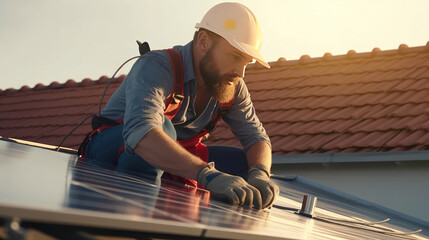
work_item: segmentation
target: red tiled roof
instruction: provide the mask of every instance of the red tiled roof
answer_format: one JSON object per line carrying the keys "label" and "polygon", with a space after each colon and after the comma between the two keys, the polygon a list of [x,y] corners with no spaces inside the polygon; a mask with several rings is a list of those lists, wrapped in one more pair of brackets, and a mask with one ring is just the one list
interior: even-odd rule
{"label": "red tiled roof", "polygon": [[[304,55],[299,60],[287,61],[283,58],[271,63],[272,69],[266,69],[256,63],[248,67],[245,79],[259,117],[271,138],[274,154],[287,154],[339,152],[404,151],[429,150],[429,43],[425,46],[409,48],[403,44],[397,49],[385,51],[375,48],[372,52],[360,53],[350,50],[346,55],[334,56],[328,53],[318,59]],[[39,84],[32,88],[25,86],[18,90],[10,89],[0,92],[0,136],[17,138],[49,144],[58,145],[66,134],[85,117],[98,111],[98,104],[108,78],[103,77],[96,81],[85,79],[79,83],[70,80],[63,84],[54,82],[47,86]],[[240,145],[235,138],[225,123],[221,122],[206,144]],[[76,148],[90,128],[89,120],[66,140],[64,146]],[[113,81],[105,97],[105,102],[119,85],[125,76],[121,76]]]}

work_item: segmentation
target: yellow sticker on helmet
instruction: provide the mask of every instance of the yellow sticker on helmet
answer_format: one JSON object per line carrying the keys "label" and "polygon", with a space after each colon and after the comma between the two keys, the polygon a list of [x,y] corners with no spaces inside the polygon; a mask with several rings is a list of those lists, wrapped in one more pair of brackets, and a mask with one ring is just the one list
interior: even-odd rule
{"label": "yellow sticker on helmet", "polygon": [[237,29],[236,28],[237,22],[238,21],[234,20],[227,19],[226,21],[225,19],[224,28],[224,29],[231,30]]}

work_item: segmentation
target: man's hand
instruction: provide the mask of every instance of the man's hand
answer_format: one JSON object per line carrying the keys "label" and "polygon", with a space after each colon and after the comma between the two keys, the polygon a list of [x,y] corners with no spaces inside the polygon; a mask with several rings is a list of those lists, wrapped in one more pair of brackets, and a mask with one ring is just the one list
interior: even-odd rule
{"label": "man's hand", "polygon": [[260,192],[256,188],[252,186],[248,183],[242,178],[237,176],[230,175],[219,171],[215,169],[213,165],[208,165],[200,170],[197,177],[197,181],[201,184],[214,195],[219,197],[226,198],[230,202],[235,205],[242,205],[250,207],[254,206],[257,210],[262,208],[262,201]]}
{"label": "man's hand", "polygon": [[279,194],[279,188],[275,183],[271,181],[269,175],[268,170],[263,167],[262,165],[257,165],[259,166],[253,166],[249,171],[248,179],[248,183],[257,188],[261,194],[262,198],[262,208],[270,207],[272,205]]}

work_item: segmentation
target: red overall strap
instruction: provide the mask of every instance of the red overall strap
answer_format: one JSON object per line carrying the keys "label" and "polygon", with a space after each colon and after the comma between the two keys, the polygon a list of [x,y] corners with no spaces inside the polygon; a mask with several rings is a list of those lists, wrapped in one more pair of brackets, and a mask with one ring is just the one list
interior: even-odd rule
{"label": "red overall strap", "polygon": [[[166,100],[165,104],[166,106],[164,113],[165,116],[171,120],[178,113],[184,98],[184,69],[182,60],[180,55],[175,49],[168,49],[163,51],[165,51],[169,57],[171,62],[174,75],[174,84],[172,92]],[[190,153],[199,157],[204,161],[208,163],[208,151],[205,145],[201,143],[202,137],[213,130],[217,122],[224,116],[231,106],[233,102],[233,98],[230,102],[221,104],[217,113],[207,126],[198,134],[192,138],[182,141],[176,141],[181,145]],[[173,180],[177,182],[181,182],[188,185],[197,187],[198,185],[197,181],[191,179],[183,178],[164,171],[163,178]],[[199,187],[204,187],[200,185]]]}
{"label": "red overall strap", "polygon": [[[91,138],[95,135],[113,126],[114,125],[104,124],[102,124],[87,135],[79,147],[78,151],[78,155],[81,156],[85,156],[85,154],[86,146]],[[118,125],[123,123],[123,119],[115,121],[111,120],[111,122],[113,124]]]}
{"label": "red overall strap", "polygon": [[184,98],[184,68],[182,60],[180,53],[176,50],[172,49],[163,50],[169,57],[170,59],[174,76],[174,82],[173,89],[171,93],[166,100],[165,105],[166,107],[164,111],[164,115],[171,120],[178,112],[180,108]]}

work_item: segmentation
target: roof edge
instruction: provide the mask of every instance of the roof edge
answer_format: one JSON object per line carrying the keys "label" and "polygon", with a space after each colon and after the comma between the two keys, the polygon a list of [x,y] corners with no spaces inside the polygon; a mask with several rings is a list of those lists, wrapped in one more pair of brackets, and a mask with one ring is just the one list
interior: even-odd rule
{"label": "roof edge", "polygon": [[[70,88],[74,87],[78,87],[89,86],[99,84],[107,84],[110,80],[111,78],[108,77],[104,75],[97,80],[95,80],[88,78],[83,79],[81,82],[76,82],[75,80],[71,79],[68,80],[64,83],[60,83],[56,81],[52,82],[48,85],[45,85],[41,83],[36,84],[33,88],[32,88],[27,85],[23,85],[20,89],[10,88],[3,90],[0,89],[0,96],[2,95],[20,93],[25,92],[42,90],[51,89]],[[116,77],[112,79],[112,81],[112,83],[117,82],[121,82],[125,79],[126,75],[122,73],[122,75]]]}
{"label": "roof edge", "polygon": [[289,164],[302,164],[325,163],[352,163],[375,162],[395,162],[418,161],[429,161],[429,151],[401,151],[397,152],[381,152],[347,153],[326,153],[304,154],[297,154],[273,155],[272,160],[272,165]]}
{"label": "roof edge", "polygon": [[12,142],[15,143],[44,149],[51,150],[64,153],[70,154],[77,155],[78,151],[75,149],[65,147],[61,147],[47,144],[40,143],[24,140],[13,138],[11,138],[0,136],[0,141]]}
{"label": "roof edge", "polygon": [[346,202],[351,202],[354,204],[358,204],[367,208],[375,210],[385,214],[390,217],[396,218],[407,221],[411,223],[416,225],[421,228],[429,228],[429,222],[426,221],[395,210],[372,202],[341,191],[313,181],[298,175],[272,175],[271,177],[276,179],[288,181],[295,181],[304,185],[310,188],[316,189],[326,194],[332,195],[336,197],[341,199]]}
{"label": "roof edge", "polygon": [[[287,60],[283,57],[281,57],[276,61],[269,62],[270,66],[275,67],[279,67],[293,65],[304,64],[315,63],[323,61],[333,61],[338,60],[349,59],[368,58],[382,56],[399,55],[411,53],[425,52],[429,52],[429,40],[426,45],[421,46],[409,47],[405,44],[400,44],[397,49],[393,49],[381,50],[377,47],[374,47],[372,51],[368,52],[361,52],[357,53],[355,50],[351,49],[345,54],[333,55],[329,52],[327,52],[321,57],[311,57],[308,55],[303,55],[298,59],[291,60]],[[260,64],[256,62],[248,65],[246,69],[263,69],[264,67]]]}

